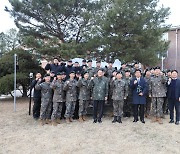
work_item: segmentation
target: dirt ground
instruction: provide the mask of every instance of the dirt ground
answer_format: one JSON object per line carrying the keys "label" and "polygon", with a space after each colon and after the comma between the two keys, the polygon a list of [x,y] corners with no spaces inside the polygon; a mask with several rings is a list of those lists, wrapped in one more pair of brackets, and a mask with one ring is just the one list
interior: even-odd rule
{"label": "dirt ground", "polygon": [[103,118],[103,124],[93,124],[91,116],[86,122],[82,123],[75,121],[70,124],[66,124],[63,120],[57,127],[49,125],[41,126],[38,121],[35,121],[32,117],[28,115],[28,100],[24,99],[17,99],[17,110],[15,113],[13,110],[13,100],[9,100],[0,100],[0,154],[32,154],[30,153],[37,154],[43,153],[52,154],[56,153],[63,154],[69,154],[73,153],[82,154],[153,154],[180,154],[180,126],[173,124],[168,123],[169,119],[168,115],[163,121],[165,123],[161,125],[157,123],[151,123],[149,119],[145,119],[147,124],[137,123],[133,123],[133,118],[122,118],[123,124],[117,124],[119,123],[113,124],[111,123],[112,117],[107,117]]}

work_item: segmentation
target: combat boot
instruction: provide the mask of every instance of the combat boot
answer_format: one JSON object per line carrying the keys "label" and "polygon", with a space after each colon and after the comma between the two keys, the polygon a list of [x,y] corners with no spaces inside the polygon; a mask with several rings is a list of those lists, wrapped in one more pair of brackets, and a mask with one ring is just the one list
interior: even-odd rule
{"label": "combat boot", "polygon": [[163,124],[163,122],[161,118],[157,118],[157,120],[159,124]]}
{"label": "combat boot", "polygon": [[68,121],[73,122],[73,118],[72,117],[68,119],[70,120]]}
{"label": "combat boot", "polygon": [[59,124],[60,124],[60,119],[56,119],[56,123]]}
{"label": "combat boot", "polygon": [[69,123],[71,122],[70,119],[71,118],[66,118],[66,123],[70,124]]}
{"label": "combat boot", "polygon": [[113,123],[117,122],[117,116],[114,116],[114,118],[112,122]]}
{"label": "combat boot", "polygon": [[152,117],[151,123],[152,121],[152,123],[157,122],[157,117]]}
{"label": "combat boot", "polygon": [[83,121],[86,121],[86,118],[84,114],[82,117]]}
{"label": "combat boot", "polygon": [[117,121],[118,123],[122,123],[121,118],[122,117],[118,117]]}
{"label": "combat boot", "polygon": [[46,119],[45,123],[48,124],[52,123],[51,122],[51,120],[50,119]]}
{"label": "combat boot", "polygon": [[79,122],[83,122],[84,120],[83,121],[83,116],[79,116]]}
{"label": "combat boot", "polygon": [[55,120],[53,120],[52,123],[53,126],[57,126],[57,124]]}
{"label": "combat boot", "polygon": [[40,125],[43,125],[41,126],[45,125],[45,120],[41,119],[40,121]]}

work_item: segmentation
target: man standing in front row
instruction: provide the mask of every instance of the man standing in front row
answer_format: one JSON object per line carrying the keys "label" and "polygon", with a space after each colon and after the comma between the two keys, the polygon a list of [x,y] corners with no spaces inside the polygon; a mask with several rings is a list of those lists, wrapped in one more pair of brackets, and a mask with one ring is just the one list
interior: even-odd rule
{"label": "man standing in front row", "polygon": [[180,109],[180,81],[178,78],[177,80],[178,72],[177,70],[173,70],[172,73],[171,78],[169,78],[168,85],[168,104],[170,112],[170,122],[168,123],[174,123],[174,109],[175,107],[176,115],[176,120],[175,124],[178,125],[179,125],[180,116],[179,111],[180,113],[179,107]]}
{"label": "man standing in front row", "polygon": [[[134,121],[132,122],[137,122],[138,120],[138,113],[140,113],[140,119],[142,123],[145,123],[144,118],[144,107],[146,103],[146,96],[148,92],[148,87],[147,83],[144,78],[141,77],[141,70],[137,69],[136,71],[135,69],[135,77],[131,80],[130,85],[131,89],[132,87],[133,93],[133,97],[134,113]],[[141,109],[140,110],[140,111],[137,110]]]}
{"label": "man standing in front row", "polygon": [[[106,78],[103,76],[104,72],[103,72],[104,70],[103,69],[99,69],[97,72],[97,77],[93,78],[92,79],[90,83],[91,89],[92,87],[92,98],[94,102],[93,103],[93,119],[94,119],[93,123],[97,123],[97,120],[100,124],[102,121],[101,119],[103,115],[103,111],[105,100],[107,100],[108,94],[108,83],[107,78]],[[97,116],[98,114],[98,118]]]}
{"label": "man standing in front row", "polygon": [[41,81],[39,80],[36,85],[35,88],[37,90],[41,90],[41,113],[40,117],[41,121],[41,125],[43,125],[47,123],[48,125],[49,121],[49,114],[51,110],[51,106],[50,105],[52,101],[52,89],[50,87],[50,76],[51,75],[47,74],[44,76],[45,82],[41,83]]}
{"label": "man standing in front row", "polygon": [[154,119],[153,117],[152,122],[158,122],[159,124],[163,124],[163,122],[161,118],[163,115],[163,109],[164,97],[166,97],[166,91],[165,86],[167,82],[167,80],[165,76],[160,74],[162,73],[161,72],[160,67],[156,67],[155,69],[155,73],[153,77],[152,75],[150,82],[149,83],[149,97],[153,98],[152,99],[152,116],[154,116]]}

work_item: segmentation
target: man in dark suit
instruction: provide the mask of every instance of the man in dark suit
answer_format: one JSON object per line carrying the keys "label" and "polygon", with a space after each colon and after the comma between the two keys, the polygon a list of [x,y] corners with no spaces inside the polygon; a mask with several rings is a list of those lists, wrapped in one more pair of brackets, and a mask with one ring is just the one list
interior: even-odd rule
{"label": "man in dark suit", "polygon": [[179,110],[180,106],[180,79],[177,79],[178,73],[178,71],[177,70],[173,70],[171,76],[171,78],[169,78],[168,83],[168,104],[170,112],[170,122],[168,123],[174,123],[174,109],[175,107],[176,115],[176,120],[175,124],[178,125],[179,125],[180,115],[180,108]]}
{"label": "man in dark suit", "polygon": [[144,107],[146,103],[146,96],[148,91],[148,87],[147,83],[144,78],[141,77],[141,70],[137,69],[135,71],[135,77],[131,80],[130,85],[131,89],[132,87],[133,94],[133,98],[134,114],[134,121],[132,122],[137,122],[138,120],[138,113],[140,113],[140,119],[142,123],[145,123],[144,118]]}

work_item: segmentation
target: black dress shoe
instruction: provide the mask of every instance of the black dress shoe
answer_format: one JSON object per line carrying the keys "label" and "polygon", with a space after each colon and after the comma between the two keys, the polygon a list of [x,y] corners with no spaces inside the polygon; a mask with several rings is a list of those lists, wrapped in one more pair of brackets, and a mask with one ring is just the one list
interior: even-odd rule
{"label": "black dress shoe", "polygon": [[145,121],[143,120],[140,121],[145,124]]}
{"label": "black dress shoe", "polygon": [[137,122],[139,120],[134,119],[133,123],[134,122]]}
{"label": "black dress shoe", "polygon": [[174,120],[170,120],[169,124],[170,123],[174,123]]}
{"label": "black dress shoe", "polygon": [[102,120],[100,119],[97,120],[99,121],[97,122],[102,123]]}
{"label": "black dress shoe", "polygon": [[179,125],[179,121],[176,121],[175,124],[178,125]]}
{"label": "black dress shoe", "polygon": [[97,123],[97,119],[94,119],[93,123]]}

